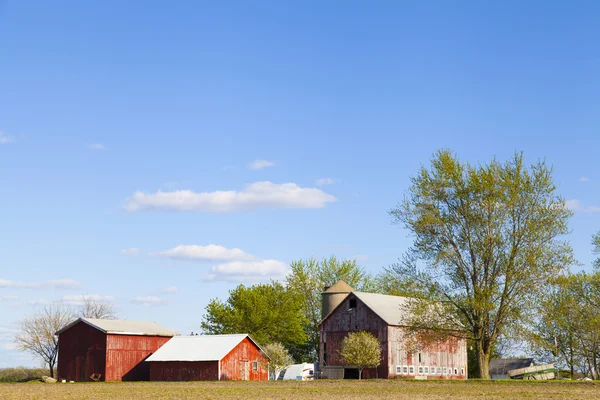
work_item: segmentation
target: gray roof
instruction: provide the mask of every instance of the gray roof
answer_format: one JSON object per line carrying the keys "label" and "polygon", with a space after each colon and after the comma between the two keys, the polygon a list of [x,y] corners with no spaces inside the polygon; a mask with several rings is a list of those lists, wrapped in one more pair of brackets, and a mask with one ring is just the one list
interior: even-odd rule
{"label": "gray roof", "polygon": [[389,325],[404,325],[407,323],[406,319],[407,309],[410,299],[405,297],[395,296],[361,292],[353,292],[353,294]]}
{"label": "gray roof", "polygon": [[171,337],[178,334],[174,331],[154,322],[119,320],[83,318],[79,318],[56,332],[57,335],[67,330],[73,326],[81,322],[91,326],[105,333],[110,334],[134,335],[157,336]]}
{"label": "gray roof", "polygon": [[248,334],[231,334],[229,335],[213,335],[181,336],[173,337],[146,360],[150,362],[181,361],[193,362],[198,361],[220,361],[241,342],[248,337],[256,346],[260,348],[252,339]]}
{"label": "gray roof", "polygon": [[489,371],[491,375],[507,375],[508,371],[516,369],[525,368],[531,366],[534,360],[533,358],[512,358],[508,359],[492,359],[489,364]]}

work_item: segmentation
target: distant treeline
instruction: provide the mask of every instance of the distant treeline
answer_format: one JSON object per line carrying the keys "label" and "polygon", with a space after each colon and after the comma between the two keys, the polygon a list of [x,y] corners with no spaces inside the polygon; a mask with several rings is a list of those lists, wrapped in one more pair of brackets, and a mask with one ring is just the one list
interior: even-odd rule
{"label": "distant treeline", "polygon": [[45,368],[34,368],[16,367],[14,368],[0,368],[0,382],[8,383],[11,382],[26,382],[34,380],[39,380],[43,376],[49,376],[49,370]]}

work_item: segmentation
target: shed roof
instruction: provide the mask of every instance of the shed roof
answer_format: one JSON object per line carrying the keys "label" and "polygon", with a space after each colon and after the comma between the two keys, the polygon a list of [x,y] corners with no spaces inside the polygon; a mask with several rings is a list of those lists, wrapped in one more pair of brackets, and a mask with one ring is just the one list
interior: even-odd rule
{"label": "shed roof", "polygon": [[155,322],[119,320],[99,319],[86,318],[79,318],[64,327],[56,333],[58,335],[75,325],[81,322],[108,334],[134,335],[159,336],[171,337],[177,335],[177,333]]}
{"label": "shed roof", "polygon": [[342,280],[337,281],[335,284],[324,291],[324,293],[347,293],[355,291],[352,287]]}
{"label": "shed roof", "polygon": [[533,358],[511,358],[509,359],[491,359],[489,366],[489,371],[491,375],[507,375],[508,371],[516,369],[524,368],[528,367],[532,365],[534,360]]}
{"label": "shed roof", "polygon": [[227,335],[213,335],[181,336],[173,337],[146,360],[150,362],[181,361],[191,362],[202,361],[220,361],[241,342],[248,337],[260,350],[266,356],[264,352],[252,338],[247,334],[229,334]]}

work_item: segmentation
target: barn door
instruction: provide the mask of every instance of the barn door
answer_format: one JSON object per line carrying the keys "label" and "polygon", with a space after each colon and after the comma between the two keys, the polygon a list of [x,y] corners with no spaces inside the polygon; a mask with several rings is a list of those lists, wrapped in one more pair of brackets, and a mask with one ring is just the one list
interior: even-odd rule
{"label": "barn door", "polygon": [[242,360],[240,363],[240,379],[243,380],[249,380],[249,361],[246,360]]}

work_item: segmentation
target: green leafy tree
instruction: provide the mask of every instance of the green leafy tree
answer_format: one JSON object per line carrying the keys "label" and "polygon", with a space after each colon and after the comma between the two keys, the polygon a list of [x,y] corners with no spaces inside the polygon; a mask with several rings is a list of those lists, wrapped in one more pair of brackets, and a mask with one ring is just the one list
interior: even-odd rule
{"label": "green leafy tree", "polygon": [[395,222],[402,224],[414,237],[414,243],[403,262],[388,269],[402,285],[418,293],[421,300],[413,302],[413,326],[456,335],[460,334],[471,340],[475,347],[481,378],[489,378],[489,362],[492,351],[499,337],[516,325],[531,317],[536,299],[551,278],[561,275],[574,262],[571,246],[558,238],[568,232],[567,223],[572,214],[561,197],[557,195],[550,168],[543,161],[526,168],[522,154],[517,153],[504,164],[494,159],[488,164],[474,166],[460,161],[450,152],[445,150],[435,153],[430,168],[422,167],[417,176],[412,179],[408,194],[398,206],[390,212]]}
{"label": "green leafy tree", "polygon": [[594,262],[594,267],[598,270],[600,270],[600,231],[593,236],[592,241],[593,249],[593,253],[598,257]]}
{"label": "green leafy tree", "polygon": [[319,350],[319,330],[318,326],[321,321],[321,313],[322,307],[321,294],[325,286],[331,286],[340,280],[344,281],[356,290],[369,291],[375,287],[374,282],[370,275],[353,260],[339,260],[334,256],[320,260],[313,258],[291,262],[292,273],[287,276],[287,287],[301,296],[303,300],[303,312],[308,322],[305,329],[308,340],[305,345],[297,347],[294,351],[295,358],[304,361],[312,362],[317,358]]}
{"label": "green leafy tree", "polygon": [[371,334],[362,330],[361,332],[351,332],[343,339],[340,351],[340,355],[344,363],[348,366],[357,366],[359,373],[359,379],[363,378],[362,377],[363,368],[375,368],[379,366],[381,362],[381,346],[379,340]]}
{"label": "green leafy tree", "polygon": [[279,376],[280,372],[290,365],[293,364],[293,360],[288,351],[281,343],[269,343],[265,345],[264,344],[263,349],[269,358],[268,368],[270,376],[275,380]]}
{"label": "green leafy tree", "polygon": [[307,337],[304,329],[306,322],[303,311],[303,301],[302,296],[294,291],[287,290],[281,283],[273,282],[269,284],[260,284],[249,286],[240,285],[229,293],[229,297],[226,302],[216,299],[211,300],[206,308],[206,313],[201,324],[203,331],[208,334],[224,334],[247,333],[259,343],[267,343],[278,342],[288,347],[305,343]]}

